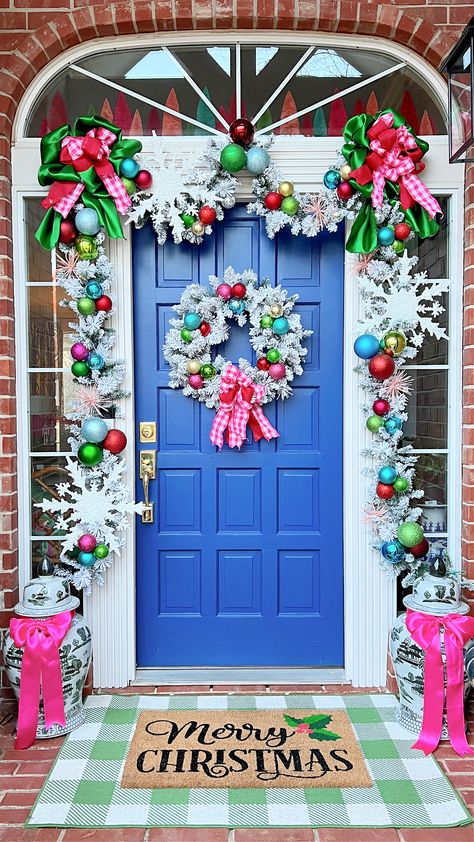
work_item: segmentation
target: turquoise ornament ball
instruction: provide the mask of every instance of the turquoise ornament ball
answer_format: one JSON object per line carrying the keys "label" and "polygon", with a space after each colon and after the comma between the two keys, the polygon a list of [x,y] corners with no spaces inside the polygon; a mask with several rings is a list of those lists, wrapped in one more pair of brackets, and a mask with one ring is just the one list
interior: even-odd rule
{"label": "turquoise ornament ball", "polygon": [[402,421],[398,416],[394,416],[387,418],[384,422],[384,427],[387,432],[391,435],[402,429]]}
{"label": "turquoise ornament ball", "polygon": [[99,354],[95,352],[88,355],[87,364],[91,370],[100,370],[104,367],[105,363],[104,358]]}
{"label": "turquoise ornament ball", "polygon": [[385,226],[380,228],[377,232],[377,241],[380,246],[389,246],[393,244],[395,240],[395,236],[394,229],[389,226]]}
{"label": "turquoise ornament ball", "polygon": [[195,330],[200,327],[201,321],[201,317],[196,313],[187,313],[184,318],[184,326],[189,330]]}
{"label": "turquoise ornament ball", "polygon": [[370,359],[378,353],[380,349],[380,344],[378,339],[374,336],[370,334],[363,334],[356,339],[354,343],[354,351],[359,358],[364,359]]}
{"label": "turquoise ornament ball", "polygon": [[102,285],[97,281],[93,280],[88,282],[85,288],[86,295],[91,299],[96,300],[100,298],[103,294],[103,289]]}
{"label": "turquoise ornament ball", "polygon": [[74,220],[74,224],[79,232],[86,235],[95,235],[100,231],[101,225],[97,211],[93,208],[85,208],[78,211]]}
{"label": "turquoise ornament ball", "polygon": [[284,335],[288,332],[290,328],[288,320],[284,317],[280,317],[275,319],[273,323],[272,328],[275,333],[280,336]]}
{"label": "turquoise ornament ball", "polygon": [[84,421],[81,428],[81,436],[87,441],[95,443],[101,443],[105,438],[108,431],[108,427],[105,421],[95,416]]}
{"label": "turquoise ornament ball", "polygon": [[125,158],[121,161],[120,168],[120,173],[121,175],[130,179],[134,179],[140,170],[140,166],[137,161],[133,158]]}
{"label": "turquoise ornament ball", "polygon": [[78,561],[82,566],[87,567],[92,567],[97,559],[93,552],[80,552],[78,556]]}
{"label": "turquoise ornament ball", "polygon": [[396,539],[390,541],[384,542],[381,548],[381,552],[384,558],[391,563],[395,564],[401,561],[405,558],[405,549],[400,542]]}
{"label": "turquoise ornament ball", "polygon": [[245,309],[245,303],[240,299],[233,298],[228,302],[228,306],[231,311],[234,315],[239,315],[243,313]]}
{"label": "turquoise ornament ball", "polygon": [[381,483],[389,485],[394,483],[394,482],[397,477],[397,472],[394,467],[388,466],[384,466],[379,470],[378,475],[379,480]]}
{"label": "turquoise ornament ball", "polygon": [[246,167],[249,173],[256,176],[261,175],[270,163],[270,157],[266,149],[259,147],[251,147],[247,153],[247,162]]}
{"label": "turquoise ornament ball", "polygon": [[333,190],[337,188],[341,182],[341,178],[340,173],[336,170],[331,169],[326,172],[323,178],[324,185],[329,189]]}

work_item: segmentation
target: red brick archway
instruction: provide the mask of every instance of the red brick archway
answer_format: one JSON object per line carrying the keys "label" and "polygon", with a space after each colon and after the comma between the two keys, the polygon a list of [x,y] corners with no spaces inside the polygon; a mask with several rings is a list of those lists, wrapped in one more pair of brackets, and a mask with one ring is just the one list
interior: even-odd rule
{"label": "red brick archway", "polygon": [[[379,3],[360,0],[207,0],[126,0],[114,3],[93,0],[0,0],[0,49],[2,64],[0,71],[0,110],[3,128],[0,134],[0,372],[0,511],[1,515],[0,554],[0,628],[7,626],[11,609],[18,598],[16,460],[15,369],[10,187],[11,183],[10,146],[13,119],[24,92],[37,73],[54,58],[70,47],[103,37],[139,33],[192,30],[271,30],[336,32],[382,37],[410,48],[437,68],[470,16],[470,4],[454,0],[443,5],[432,6],[433,0],[401,0],[395,6],[388,0]],[[474,531],[472,514],[474,503],[474,407],[472,369],[474,358],[474,238],[474,165],[469,172],[466,211],[466,294],[465,339],[465,388],[463,474],[463,555],[466,560],[474,558]]]}

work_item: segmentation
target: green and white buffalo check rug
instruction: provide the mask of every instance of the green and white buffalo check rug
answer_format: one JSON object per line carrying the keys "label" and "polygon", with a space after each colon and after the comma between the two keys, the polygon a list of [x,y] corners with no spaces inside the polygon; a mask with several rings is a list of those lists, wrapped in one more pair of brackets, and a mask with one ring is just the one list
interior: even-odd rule
{"label": "green and white buffalo check rug", "polygon": [[[47,780],[26,823],[27,827],[281,827],[445,827],[469,824],[472,818],[434,759],[412,749],[413,737],[395,721],[397,699],[390,695],[316,696],[299,694],[248,696],[242,695],[166,696],[103,695],[89,697],[86,707],[86,723],[67,737]],[[285,788],[129,789],[120,787],[121,775],[138,716],[144,711],[210,710],[211,711],[276,710],[341,710],[348,714],[373,782],[371,788]]]}

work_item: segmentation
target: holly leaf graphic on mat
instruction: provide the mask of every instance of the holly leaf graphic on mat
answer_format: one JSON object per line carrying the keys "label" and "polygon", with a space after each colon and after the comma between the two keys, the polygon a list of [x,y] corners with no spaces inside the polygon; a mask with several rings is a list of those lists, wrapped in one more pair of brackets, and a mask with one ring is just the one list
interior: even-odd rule
{"label": "holly leaf graphic on mat", "polygon": [[323,728],[319,729],[312,730],[309,736],[312,739],[323,741],[332,741],[340,739],[340,736],[333,732],[327,730]]}
{"label": "holly leaf graphic on mat", "polygon": [[326,729],[326,727],[332,720],[332,716],[324,714],[314,714],[300,719],[288,715],[284,715],[284,719],[289,726],[296,729],[297,734],[304,733],[311,739],[323,741],[333,741],[341,738],[339,735]]}

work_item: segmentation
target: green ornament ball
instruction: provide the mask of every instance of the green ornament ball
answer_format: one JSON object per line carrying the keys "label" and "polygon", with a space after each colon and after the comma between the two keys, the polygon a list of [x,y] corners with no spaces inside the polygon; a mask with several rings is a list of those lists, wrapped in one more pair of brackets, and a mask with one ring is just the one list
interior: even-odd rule
{"label": "green ornament ball", "polygon": [[186,328],[183,328],[180,334],[183,341],[187,343],[191,342],[192,338],[192,334],[191,331]]}
{"label": "green ornament ball", "polygon": [[261,317],[260,322],[260,326],[265,329],[266,328],[271,328],[273,325],[273,318],[269,315],[265,315]]}
{"label": "green ornament ball", "polygon": [[398,539],[403,546],[410,548],[415,546],[423,540],[424,536],[423,529],[418,523],[410,521],[403,522],[398,528],[397,533]]}
{"label": "green ornament ball", "polygon": [[74,377],[85,377],[89,375],[90,371],[89,367],[86,362],[82,361],[75,361],[71,367],[71,372]]}
{"label": "green ornament ball", "polygon": [[108,547],[104,544],[100,543],[101,544],[97,544],[94,551],[94,555],[99,559],[103,559],[107,557],[109,553],[109,551]]}
{"label": "green ornament ball", "polygon": [[392,245],[392,247],[395,252],[395,253],[399,255],[403,253],[406,247],[405,243],[403,241],[399,240],[395,240]]}
{"label": "green ornament ball", "polygon": [[236,172],[244,168],[246,164],[247,156],[244,148],[238,144],[231,143],[225,146],[222,150],[220,156],[220,163],[224,170],[228,172]]}
{"label": "green ornament ball", "polygon": [[368,417],[366,422],[366,426],[369,431],[373,433],[377,433],[382,426],[383,426],[384,422],[383,418],[377,415],[372,415]]}
{"label": "green ornament ball", "polygon": [[392,485],[397,493],[402,493],[408,489],[409,484],[408,480],[404,477],[398,476]]}
{"label": "green ornament ball", "polygon": [[74,246],[79,257],[83,260],[93,260],[98,257],[99,250],[95,238],[88,235],[81,235],[76,238]]}
{"label": "green ornament ball", "polygon": [[76,303],[79,314],[84,316],[88,316],[93,314],[96,310],[96,305],[93,299],[87,297],[83,297],[78,299]]}
{"label": "green ornament ball", "polygon": [[186,229],[190,229],[196,220],[196,216],[193,216],[195,215],[184,212],[180,214],[180,217]]}
{"label": "green ornament ball", "polygon": [[87,442],[80,446],[78,453],[78,458],[81,464],[88,467],[93,467],[97,465],[102,461],[103,455],[102,449],[98,444]]}
{"label": "green ornament ball", "polygon": [[205,364],[201,367],[200,372],[201,376],[205,379],[210,379],[215,376],[216,371],[213,365],[209,364]]}
{"label": "green ornament ball", "polygon": [[128,195],[130,196],[134,194],[136,190],[136,183],[131,179],[125,176],[121,178],[122,182]]}
{"label": "green ornament ball", "polygon": [[278,349],[275,348],[271,348],[267,353],[266,357],[269,363],[273,364],[278,362],[280,359],[281,355]]}
{"label": "green ornament ball", "polygon": [[280,209],[286,214],[290,216],[295,216],[299,209],[299,203],[297,199],[293,196],[287,196],[282,201]]}

